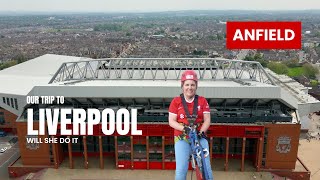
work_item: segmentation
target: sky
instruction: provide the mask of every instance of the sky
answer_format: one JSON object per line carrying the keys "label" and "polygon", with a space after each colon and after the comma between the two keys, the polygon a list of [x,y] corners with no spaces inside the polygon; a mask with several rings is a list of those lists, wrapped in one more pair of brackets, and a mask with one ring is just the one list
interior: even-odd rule
{"label": "sky", "polygon": [[0,11],[27,11],[56,12],[56,11],[71,12],[135,12],[173,11],[180,10],[228,10],[232,9],[243,10],[299,10],[320,9],[320,0],[0,0]]}

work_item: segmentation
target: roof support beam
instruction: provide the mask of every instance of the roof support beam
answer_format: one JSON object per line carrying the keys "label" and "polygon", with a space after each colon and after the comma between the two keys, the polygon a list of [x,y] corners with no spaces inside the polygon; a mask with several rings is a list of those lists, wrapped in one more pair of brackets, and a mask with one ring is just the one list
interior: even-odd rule
{"label": "roof support beam", "polygon": [[151,103],[150,98],[147,99],[148,103],[148,110],[151,106]]}
{"label": "roof support beam", "polygon": [[[143,58],[106,58],[104,59],[99,59],[74,62],[67,62],[62,64],[50,81],[49,84],[57,82],[66,82],[71,80],[88,81],[86,80],[105,79],[113,80],[124,79],[134,79],[138,80],[142,79],[159,80],[176,80],[180,79],[181,74],[180,72],[188,69],[197,71],[201,79],[211,80],[222,79],[227,79],[248,80],[248,76],[243,74],[249,74],[253,81],[259,81],[263,83],[275,84],[269,75],[264,70],[262,66],[257,62],[234,60],[219,58]],[[176,76],[170,75],[169,71],[179,72]],[[138,74],[133,71],[138,71],[141,76],[133,76],[133,74]],[[224,75],[222,76],[217,76],[218,71]],[[151,76],[145,76],[147,70]],[[205,72],[209,70],[211,71],[204,76]],[[217,66],[222,67],[222,69],[218,70]],[[257,71],[260,71],[259,76],[257,76]],[[243,66],[237,66],[240,62]],[[98,63],[98,68],[94,69]],[[110,76],[110,74],[114,74],[114,76]]]}
{"label": "roof support beam", "polygon": [[161,108],[165,109],[165,100],[166,99],[162,98],[162,105],[163,107]]}
{"label": "roof support beam", "polygon": [[259,100],[257,99],[255,99],[253,103],[253,106],[256,110],[258,108],[258,104]]}
{"label": "roof support beam", "polygon": [[96,105],[96,103],[94,101],[89,98],[87,98],[87,101],[92,105]]}
{"label": "roof support beam", "polygon": [[236,104],[236,106],[240,106],[241,109],[242,107],[243,99],[240,99]]}
{"label": "roof support beam", "polygon": [[75,98],[71,98],[71,100],[73,101],[73,105],[74,104],[82,105],[82,103],[76,99]]}
{"label": "roof support beam", "polygon": [[120,98],[117,99],[118,106],[120,109],[120,107],[122,103]]}
{"label": "roof support beam", "polygon": [[108,106],[108,101],[107,100],[103,98],[102,100],[104,104],[104,106]]}
{"label": "roof support beam", "polygon": [[71,101],[66,98],[63,100],[65,101],[64,104],[73,104]]}
{"label": "roof support beam", "polygon": [[225,110],[225,107],[226,109],[227,99],[224,99],[222,103],[221,103]]}

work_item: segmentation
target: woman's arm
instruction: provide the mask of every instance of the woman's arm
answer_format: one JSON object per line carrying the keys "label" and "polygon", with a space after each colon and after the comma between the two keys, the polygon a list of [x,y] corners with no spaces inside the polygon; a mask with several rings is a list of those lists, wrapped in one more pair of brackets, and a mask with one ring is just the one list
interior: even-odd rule
{"label": "woman's arm", "polygon": [[204,113],[203,116],[204,121],[201,127],[200,132],[201,133],[202,132],[206,132],[210,126],[211,120],[211,118],[210,113]]}
{"label": "woman's arm", "polygon": [[177,120],[177,115],[170,113],[169,114],[169,123],[170,127],[171,127],[177,130],[182,131],[183,131],[184,127],[183,125],[178,123]]}

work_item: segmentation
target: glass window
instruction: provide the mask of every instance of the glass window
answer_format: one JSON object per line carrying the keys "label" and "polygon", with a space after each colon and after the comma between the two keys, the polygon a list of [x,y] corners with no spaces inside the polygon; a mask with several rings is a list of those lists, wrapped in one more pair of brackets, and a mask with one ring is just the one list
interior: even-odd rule
{"label": "glass window", "polygon": [[83,146],[83,142],[82,144],[83,139],[82,136],[73,136],[74,138],[78,137],[78,139],[77,143],[72,143],[72,152],[83,152],[84,151]]}
{"label": "glass window", "polygon": [[7,102],[6,102],[9,107],[10,105],[10,103],[9,98],[5,98],[7,99]]}
{"label": "glass window", "polygon": [[15,107],[18,111],[18,103],[16,98],[14,99],[15,103]]}
{"label": "glass window", "polygon": [[[115,144],[114,140],[114,136],[102,136],[102,140],[103,150],[105,152],[114,152],[115,150],[114,146]],[[97,145],[96,147],[99,151],[99,139],[97,136]]]}
{"label": "glass window", "polygon": [[99,152],[99,148],[98,151],[95,150],[95,144],[97,144],[96,141],[96,137],[94,136],[86,136],[87,146],[87,148],[88,152]]}
{"label": "glass window", "polygon": [[6,101],[6,98],[4,96],[3,98],[3,102],[5,105]]}
{"label": "glass window", "polygon": [[11,98],[11,106],[14,108],[13,98]]}

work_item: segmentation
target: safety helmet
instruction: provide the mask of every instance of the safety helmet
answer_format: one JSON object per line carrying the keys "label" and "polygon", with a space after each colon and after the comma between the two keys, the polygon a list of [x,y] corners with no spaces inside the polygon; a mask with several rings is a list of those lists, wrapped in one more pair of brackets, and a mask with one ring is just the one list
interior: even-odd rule
{"label": "safety helmet", "polygon": [[193,70],[187,70],[185,71],[184,71],[181,77],[181,83],[182,83],[186,80],[192,80],[196,81],[197,84],[198,80],[197,73]]}

